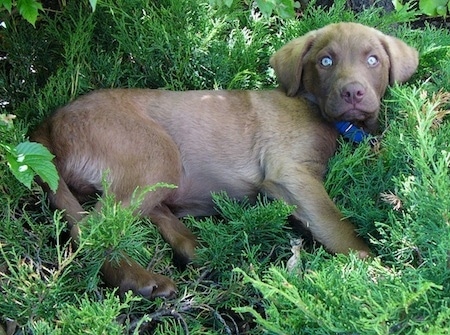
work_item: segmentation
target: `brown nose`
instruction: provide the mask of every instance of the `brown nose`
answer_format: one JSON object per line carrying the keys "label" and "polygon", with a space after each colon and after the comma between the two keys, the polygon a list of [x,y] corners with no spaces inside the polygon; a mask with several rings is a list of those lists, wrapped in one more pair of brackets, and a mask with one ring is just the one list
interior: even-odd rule
{"label": "brown nose", "polygon": [[365,89],[361,84],[356,82],[352,82],[352,83],[347,84],[342,88],[341,92],[341,96],[347,103],[352,104],[360,103],[363,99],[365,94]]}

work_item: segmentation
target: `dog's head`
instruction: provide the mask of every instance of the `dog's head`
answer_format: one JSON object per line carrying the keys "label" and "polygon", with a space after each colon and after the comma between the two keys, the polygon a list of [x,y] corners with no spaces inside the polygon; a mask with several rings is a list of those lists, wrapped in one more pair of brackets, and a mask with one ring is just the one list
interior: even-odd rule
{"label": "dog's head", "polygon": [[355,23],[340,23],[329,25],[293,40],[284,46],[272,56],[270,62],[276,73],[279,83],[289,97],[303,94],[318,104],[325,119],[332,121],[350,121],[371,132],[376,131],[380,100],[388,85],[397,82],[403,82],[409,79],[416,70],[418,63],[418,54],[416,50],[398,39],[384,34],[375,29]]}

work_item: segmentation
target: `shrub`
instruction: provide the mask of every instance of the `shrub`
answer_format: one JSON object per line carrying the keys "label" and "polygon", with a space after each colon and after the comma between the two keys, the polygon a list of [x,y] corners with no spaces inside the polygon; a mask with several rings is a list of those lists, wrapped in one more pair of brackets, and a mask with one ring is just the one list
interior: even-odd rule
{"label": "shrub", "polygon": [[[297,251],[292,259],[290,240],[295,235],[286,225],[291,208],[280,202],[260,198],[256,204],[238,203],[221,194],[214,197],[221,216],[213,218],[186,218],[185,222],[200,238],[197,264],[181,271],[172,265],[170,249],[153,226],[133,214],[132,208],[124,209],[107,195],[101,214],[89,217],[84,241],[76,251],[70,245],[61,212],[51,213],[39,187],[33,182],[30,190],[13,177],[6,164],[0,164],[0,324],[7,324],[17,333],[55,334],[78,333],[225,334],[239,333],[328,334],[446,334],[448,328],[449,312],[449,150],[448,94],[450,81],[449,32],[426,26],[417,30],[404,23],[416,18],[416,13],[406,9],[387,14],[372,10],[356,14],[345,10],[345,0],[337,1],[329,10],[308,5],[300,19],[290,20],[263,16],[256,10],[236,1],[230,10],[223,6],[214,8],[206,1],[161,0],[156,3],[141,0],[98,2],[94,13],[87,2],[68,1],[62,12],[43,14],[34,28],[27,22],[8,16],[0,38],[1,48],[7,55],[0,60],[0,72],[2,115],[17,115],[13,127],[0,126],[1,142],[14,147],[27,139],[26,134],[59,106],[92,89],[108,87],[146,87],[178,90],[227,88],[240,89],[271,89],[277,84],[268,64],[270,55],[289,40],[326,24],[339,21],[358,21],[397,36],[418,48],[421,56],[418,74],[407,84],[390,88],[384,100],[380,121],[382,130],[379,147],[371,148],[365,142],[357,147],[341,140],[339,150],[330,162],[325,186],[346,217],[354,222],[362,236],[371,242],[376,258],[363,262],[351,256],[331,256],[315,245]],[[174,278],[179,288],[178,298],[149,300],[127,297],[121,301],[97,277],[105,246],[130,253],[143,265]],[[6,162],[6,153],[3,149],[0,162]],[[128,239],[119,238],[125,228]],[[112,229],[105,233],[105,221]]]}

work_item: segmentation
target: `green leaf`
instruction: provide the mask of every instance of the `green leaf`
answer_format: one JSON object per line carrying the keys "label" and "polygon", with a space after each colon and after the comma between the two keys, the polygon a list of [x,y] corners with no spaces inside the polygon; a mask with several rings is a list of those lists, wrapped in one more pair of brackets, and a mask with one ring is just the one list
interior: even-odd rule
{"label": "green leaf", "polygon": [[402,3],[402,1],[398,0],[393,0],[392,2],[396,11],[400,11],[404,6]]}
{"label": "green leaf", "polygon": [[438,10],[442,13],[442,9],[439,8],[445,7],[448,3],[448,0],[420,0],[419,3],[419,8],[421,12],[427,15],[432,16],[443,15],[438,12]]}
{"label": "green leaf", "polygon": [[12,0],[0,0],[0,7],[5,7],[8,11],[9,12],[11,13],[12,7]]}
{"label": "green leaf", "polygon": [[16,178],[18,180],[28,188],[31,189],[31,184],[35,174],[29,167],[28,165],[21,162],[21,158],[13,152],[11,153],[7,153],[6,157],[10,170]]}
{"label": "green leaf", "polygon": [[441,16],[445,16],[447,13],[447,7],[445,6],[438,6],[436,9],[437,14]]}
{"label": "green leaf", "polygon": [[281,18],[287,19],[292,18],[295,16],[295,7],[300,5],[297,2],[297,4],[292,0],[279,0],[275,9],[278,14]]}
{"label": "green leaf", "polygon": [[266,17],[270,17],[273,12],[280,17],[284,19],[289,19],[295,17],[295,8],[300,6],[298,2],[294,2],[293,0],[255,0],[262,14]]}
{"label": "green leaf", "polygon": [[38,16],[38,12],[39,10],[43,10],[42,4],[35,0],[18,0],[17,2],[17,6],[19,10],[19,13],[30,23],[34,26]]}
{"label": "green leaf", "polygon": [[56,168],[52,162],[53,156],[41,143],[29,142],[28,141],[19,144],[11,151],[7,153],[7,160],[10,168],[15,177],[27,187],[31,189],[31,184],[35,175],[37,175],[46,183],[47,183],[52,191],[56,191],[58,184],[59,177]]}
{"label": "green leaf", "polygon": [[274,4],[272,1],[268,0],[256,0],[257,5],[261,11],[262,14],[266,17],[270,17],[272,14],[274,8]]}
{"label": "green leaf", "polygon": [[94,12],[96,8],[97,0],[89,0],[89,2],[91,6],[93,12]]}

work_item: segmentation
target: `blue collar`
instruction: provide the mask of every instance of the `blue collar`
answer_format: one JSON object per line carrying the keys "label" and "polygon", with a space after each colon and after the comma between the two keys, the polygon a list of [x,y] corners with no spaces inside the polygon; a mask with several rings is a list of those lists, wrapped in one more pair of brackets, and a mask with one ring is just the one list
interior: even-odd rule
{"label": "blue collar", "polygon": [[362,129],[356,126],[350,122],[348,121],[336,121],[338,122],[334,122],[334,125],[340,134],[346,139],[347,139],[352,142],[356,143],[360,143],[371,136],[371,135],[367,133]]}

